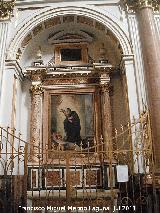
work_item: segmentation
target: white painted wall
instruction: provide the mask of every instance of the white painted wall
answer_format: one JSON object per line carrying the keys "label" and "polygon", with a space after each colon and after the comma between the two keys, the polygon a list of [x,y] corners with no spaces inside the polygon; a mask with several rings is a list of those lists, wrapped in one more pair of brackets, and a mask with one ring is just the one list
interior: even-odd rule
{"label": "white painted wall", "polygon": [[19,121],[21,125],[21,130],[22,136],[25,141],[29,142],[30,138],[30,123],[31,107],[31,98],[29,90],[30,90],[31,86],[31,82],[28,80],[24,80],[22,83],[22,89],[21,104],[21,108],[20,121]]}
{"label": "white painted wall", "polygon": [[12,106],[12,101],[13,89],[14,73],[14,69],[5,69],[5,70],[3,74],[2,92],[1,100],[0,113],[0,125],[4,127],[11,126],[11,122]]}
{"label": "white painted wall", "polygon": [[[12,106],[13,94],[14,75],[17,79],[16,82],[16,97],[15,95],[16,111],[15,128],[18,134],[20,132],[25,135],[22,137],[26,139],[27,136],[26,129],[28,122],[26,122],[26,117],[28,118],[28,112],[30,104],[29,99],[26,100],[27,93],[29,97],[29,89],[24,87],[26,87],[26,83],[23,81],[19,75],[19,71],[17,67],[15,66],[15,62],[7,62],[6,65],[3,75],[2,93],[0,111],[0,126],[5,127],[11,127]],[[27,113],[25,110],[27,107]],[[24,131],[24,127],[25,125],[25,129]],[[23,116],[23,121],[22,119]]]}

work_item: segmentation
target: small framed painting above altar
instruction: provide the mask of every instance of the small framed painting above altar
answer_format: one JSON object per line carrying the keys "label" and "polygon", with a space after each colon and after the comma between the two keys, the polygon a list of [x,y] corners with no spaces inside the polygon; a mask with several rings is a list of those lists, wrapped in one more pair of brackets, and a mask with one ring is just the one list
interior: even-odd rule
{"label": "small framed painting above altar", "polygon": [[55,51],[55,64],[59,64],[64,65],[70,64],[74,65],[81,64],[87,64],[88,62],[88,47],[87,43],[75,43],[69,44],[65,43],[67,44],[56,44],[54,45]]}

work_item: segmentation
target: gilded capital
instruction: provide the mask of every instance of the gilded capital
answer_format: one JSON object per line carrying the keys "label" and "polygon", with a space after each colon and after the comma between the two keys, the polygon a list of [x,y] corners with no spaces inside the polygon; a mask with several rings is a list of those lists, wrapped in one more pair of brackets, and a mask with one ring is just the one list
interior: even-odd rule
{"label": "gilded capital", "polygon": [[28,78],[32,81],[42,81],[45,76],[47,73],[47,71],[45,67],[43,68],[39,68],[41,69],[37,68],[39,69],[32,68],[28,70],[27,71],[25,74],[27,78]]}
{"label": "gilded capital", "polygon": [[160,0],[122,0],[123,5],[128,9],[132,11],[137,11],[139,9],[146,7],[151,7],[154,9],[152,10],[158,11],[160,8]]}
{"label": "gilded capital", "polygon": [[30,90],[33,95],[41,95],[43,92],[44,91],[42,87],[42,84],[35,84],[37,85],[32,85]]}
{"label": "gilded capital", "polygon": [[0,21],[6,20],[10,19],[10,18],[13,14],[13,12],[15,4],[16,1],[14,0],[10,1],[1,1],[0,4]]}
{"label": "gilded capital", "polygon": [[110,93],[112,90],[112,85],[109,83],[104,83],[106,84],[101,84],[100,86],[102,93],[106,93],[104,92]]}

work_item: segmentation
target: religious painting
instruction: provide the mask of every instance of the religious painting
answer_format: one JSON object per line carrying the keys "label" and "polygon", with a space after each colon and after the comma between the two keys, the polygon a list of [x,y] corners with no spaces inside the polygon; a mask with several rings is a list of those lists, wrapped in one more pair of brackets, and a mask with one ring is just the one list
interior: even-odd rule
{"label": "religious painting", "polygon": [[88,51],[87,44],[81,43],[79,44],[75,43],[69,44],[56,44],[54,45],[55,51],[55,64],[59,64],[64,65],[71,64],[75,65],[80,64],[87,64],[88,62]]}
{"label": "religious painting", "polygon": [[74,149],[78,151],[82,147],[84,148],[88,146],[93,146],[94,132],[94,116],[93,97],[93,93],[83,94],[57,94],[51,95],[51,108],[50,112],[51,116],[50,123],[51,145],[52,148],[60,144],[63,150],[67,150]]}

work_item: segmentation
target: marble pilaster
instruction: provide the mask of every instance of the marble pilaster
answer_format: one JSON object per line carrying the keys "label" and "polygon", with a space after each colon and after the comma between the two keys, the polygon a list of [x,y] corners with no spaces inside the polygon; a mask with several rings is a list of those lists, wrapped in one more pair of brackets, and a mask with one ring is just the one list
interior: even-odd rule
{"label": "marble pilaster", "polygon": [[41,84],[33,84],[31,87],[31,144],[30,142],[31,148],[31,159],[35,161],[38,161],[38,156],[41,151],[40,150],[42,147],[42,100],[43,90]]}
{"label": "marble pilaster", "polygon": [[103,138],[105,146],[105,150],[107,151],[111,150],[112,146],[112,122],[111,113],[110,96],[110,91],[111,87],[110,82],[110,77],[108,72],[101,74],[100,80],[101,94],[101,98],[102,116],[102,126]]}
{"label": "marble pilaster", "polygon": [[8,27],[9,21],[11,17],[12,15],[13,17],[13,12],[15,4],[15,0],[11,0],[13,1],[0,1],[0,103],[1,101],[1,97],[2,85],[3,75],[5,59],[6,51],[6,47],[8,32]]}
{"label": "marble pilaster", "polygon": [[7,38],[8,28],[8,22],[0,22],[0,97],[1,99],[2,85],[3,74],[4,68],[5,59],[6,47]]}

